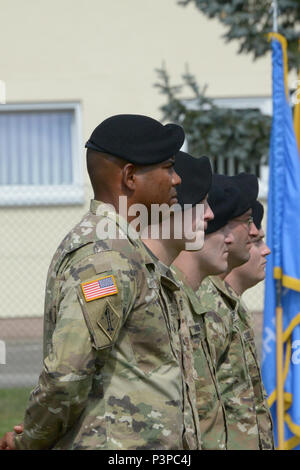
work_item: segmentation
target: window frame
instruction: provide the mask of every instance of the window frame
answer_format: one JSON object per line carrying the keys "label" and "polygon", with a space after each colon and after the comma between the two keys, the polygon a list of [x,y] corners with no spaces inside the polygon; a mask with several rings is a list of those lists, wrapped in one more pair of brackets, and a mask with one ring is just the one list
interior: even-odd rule
{"label": "window frame", "polygon": [[72,184],[56,185],[0,185],[0,207],[15,206],[71,205],[79,205],[84,204],[84,186],[82,154],[83,141],[82,136],[82,122],[81,103],[75,102],[54,102],[26,103],[0,104],[0,114],[1,112],[44,111],[72,111],[71,137],[72,157],[72,168],[73,180]]}

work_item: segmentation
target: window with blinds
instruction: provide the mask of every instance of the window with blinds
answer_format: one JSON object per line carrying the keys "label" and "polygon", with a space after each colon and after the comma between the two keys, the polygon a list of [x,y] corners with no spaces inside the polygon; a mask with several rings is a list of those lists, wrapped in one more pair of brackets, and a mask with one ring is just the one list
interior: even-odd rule
{"label": "window with blinds", "polygon": [[27,205],[74,204],[83,203],[84,198],[81,162],[82,142],[80,136],[80,108],[79,103],[47,104],[33,105],[6,105],[0,106],[0,205]]}

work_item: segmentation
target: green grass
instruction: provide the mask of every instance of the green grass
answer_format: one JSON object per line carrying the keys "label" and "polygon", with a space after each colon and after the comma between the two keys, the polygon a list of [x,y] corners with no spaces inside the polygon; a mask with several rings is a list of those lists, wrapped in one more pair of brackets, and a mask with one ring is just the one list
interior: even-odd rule
{"label": "green grass", "polygon": [[0,389],[0,438],[8,431],[13,431],[13,426],[22,422],[24,417],[25,411],[30,393],[33,387],[29,388],[20,388],[4,389]]}

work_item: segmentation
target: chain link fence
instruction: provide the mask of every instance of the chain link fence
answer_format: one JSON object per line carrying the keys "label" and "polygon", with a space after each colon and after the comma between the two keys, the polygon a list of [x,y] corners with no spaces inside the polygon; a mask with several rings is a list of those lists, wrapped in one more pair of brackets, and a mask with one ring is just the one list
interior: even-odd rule
{"label": "chain link fence", "polygon": [[[1,261],[0,282],[0,388],[22,387],[35,385],[41,370],[42,362],[42,346],[44,295],[45,285],[48,268],[52,257],[58,245],[65,235],[80,219],[88,209],[90,196],[90,187],[86,187],[86,203],[80,206],[22,207],[0,208],[0,257]],[[260,284],[246,293],[245,298],[246,303],[255,314],[256,335],[258,347],[260,350],[264,283]]]}
{"label": "chain link fence", "polygon": [[39,206],[0,208],[0,257],[1,261],[0,278],[0,338],[2,349],[0,347],[0,388],[22,387],[35,385],[41,370],[42,359],[43,315],[45,286],[48,268],[55,250],[68,231],[77,223],[89,207],[90,187],[86,187],[86,204],[76,206],[61,206],[43,207]]}

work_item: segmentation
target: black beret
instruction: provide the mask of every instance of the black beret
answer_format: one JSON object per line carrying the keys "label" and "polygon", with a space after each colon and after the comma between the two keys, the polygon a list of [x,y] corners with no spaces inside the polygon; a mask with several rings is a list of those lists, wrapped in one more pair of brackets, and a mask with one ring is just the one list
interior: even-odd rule
{"label": "black beret", "polygon": [[233,187],[237,189],[240,194],[239,203],[236,208],[232,216],[232,218],[238,217],[250,209],[254,203],[257,198],[258,194],[258,178],[253,174],[241,173],[234,176],[220,175],[218,174],[214,175],[216,183],[223,188]]}
{"label": "black beret", "polygon": [[264,212],[264,208],[262,204],[257,200],[256,200],[252,206],[252,213],[253,221],[257,229],[260,229],[261,227],[261,223],[263,218]]}
{"label": "black beret", "polygon": [[205,156],[198,158],[193,157],[187,153],[180,151],[175,155],[175,164],[174,168],[176,173],[181,177],[182,182],[177,188],[177,196],[178,202],[184,210],[184,204],[189,204],[194,205],[200,203],[207,195],[211,186],[212,174],[211,165],[209,159]]}
{"label": "black beret", "polygon": [[85,146],[85,147],[96,151],[113,155],[135,164],[144,165],[150,165],[162,162],[174,156],[182,146],[185,138],[184,130],[181,126],[174,124],[169,124],[163,125],[159,122],[147,116],[131,114],[119,114],[111,117],[105,120],[95,128]]}
{"label": "black beret", "polygon": [[208,202],[214,214],[214,219],[209,221],[206,232],[208,234],[215,232],[220,229],[228,223],[233,217],[239,204],[240,194],[239,190],[234,187],[221,188],[223,187],[217,185],[215,181],[215,175],[213,175],[212,186],[209,192],[208,198]]}

